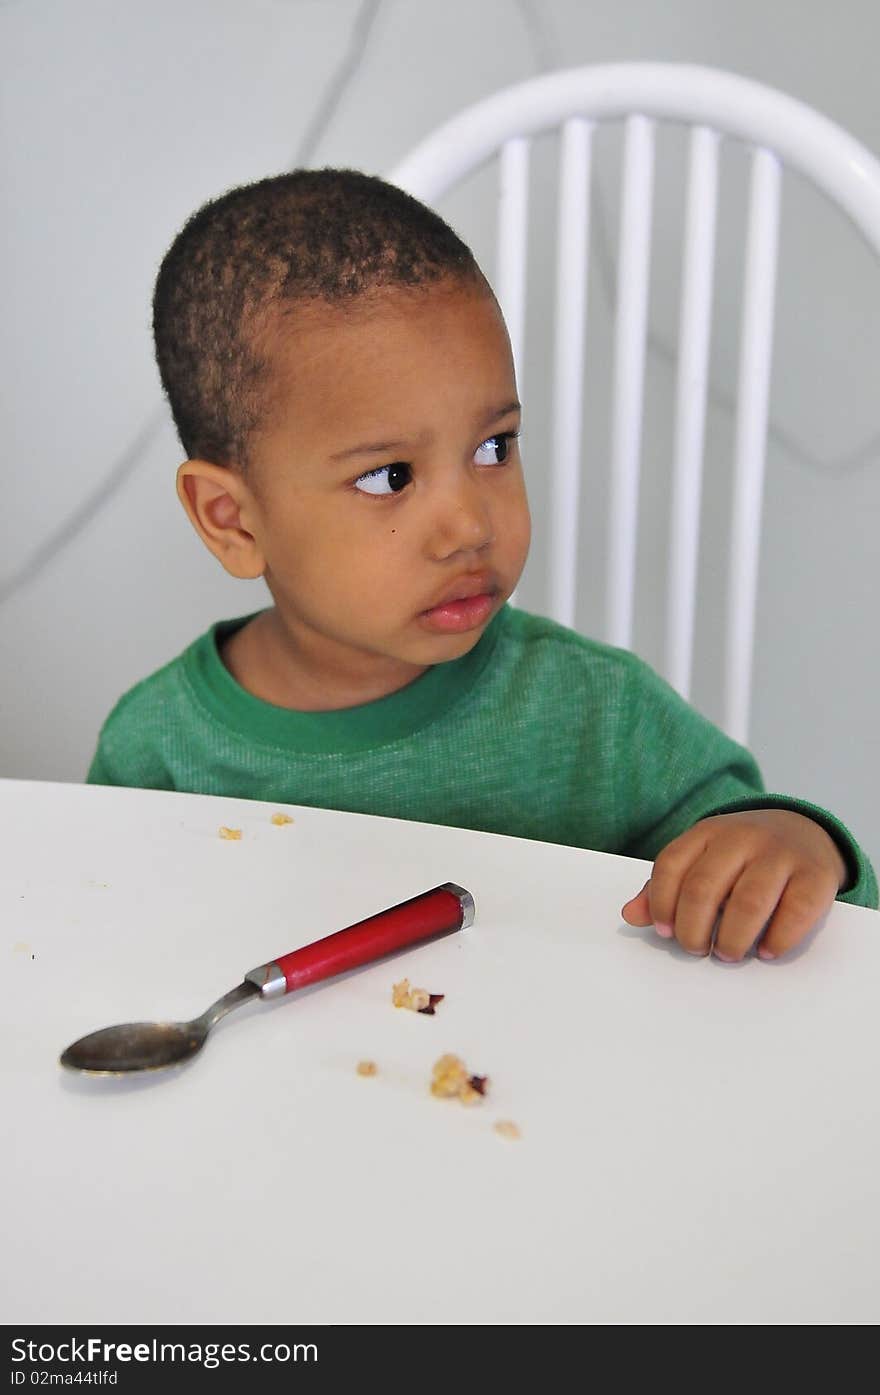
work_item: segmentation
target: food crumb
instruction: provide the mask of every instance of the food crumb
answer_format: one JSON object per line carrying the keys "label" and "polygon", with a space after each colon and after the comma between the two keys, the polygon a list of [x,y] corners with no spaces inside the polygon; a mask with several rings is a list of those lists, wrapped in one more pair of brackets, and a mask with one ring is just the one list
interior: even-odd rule
{"label": "food crumb", "polygon": [[487,1092],[489,1082],[487,1076],[470,1075],[461,1059],[451,1054],[446,1054],[437,1061],[433,1067],[430,1091],[437,1098],[458,1098],[465,1105],[477,1104]]}
{"label": "food crumb", "polygon": [[445,995],[441,994],[432,994],[421,988],[410,988],[409,979],[405,978],[392,987],[392,1001],[395,1007],[406,1008],[428,1015],[434,1015],[437,1004],[442,1001]]}
{"label": "food crumb", "polygon": [[521,1132],[518,1126],[514,1122],[507,1120],[497,1121],[493,1126],[494,1130],[501,1136],[508,1139],[519,1139],[521,1136]]}
{"label": "food crumb", "polygon": [[294,823],[294,819],[290,816],[280,812],[276,812],[271,817],[271,823],[277,826],[281,826]]}
{"label": "food crumb", "polygon": [[219,827],[219,835],[221,839],[230,840],[240,840],[242,837],[242,830],[223,826]]}
{"label": "food crumb", "polygon": [[377,1075],[378,1069],[376,1062],[365,1060],[358,1062],[357,1071],[359,1075],[367,1077]]}

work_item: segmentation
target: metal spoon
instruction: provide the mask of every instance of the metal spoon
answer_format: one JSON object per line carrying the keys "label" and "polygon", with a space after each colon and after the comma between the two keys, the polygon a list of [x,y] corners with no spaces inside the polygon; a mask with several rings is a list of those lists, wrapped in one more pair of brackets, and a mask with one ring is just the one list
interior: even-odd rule
{"label": "metal spoon", "polygon": [[248,972],[241,983],[210,1006],[202,1015],[188,1022],[131,1023],[108,1027],[81,1037],[64,1051],[59,1063],[72,1070],[104,1075],[162,1069],[187,1059],[200,1051],[211,1029],[226,1013],[253,997],[273,998],[376,960],[399,949],[473,924],[475,909],[472,895],[456,884],[446,883]]}

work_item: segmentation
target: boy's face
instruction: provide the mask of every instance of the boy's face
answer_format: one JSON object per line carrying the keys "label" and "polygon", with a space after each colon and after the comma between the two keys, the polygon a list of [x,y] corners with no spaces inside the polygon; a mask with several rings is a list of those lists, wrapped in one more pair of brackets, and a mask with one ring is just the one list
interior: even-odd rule
{"label": "boy's face", "polygon": [[299,309],[278,335],[269,423],[253,442],[242,521],[258,545],[279,617],[299,652],[333,671],[398,673],[457,658],[470,650],[517,584],[529,546],[530,520],[515,432],[520,422],[510,345],[497,304],[485,290],[469,283],[446,281],[414,291],[389,289],[341,309],[323,304]]}

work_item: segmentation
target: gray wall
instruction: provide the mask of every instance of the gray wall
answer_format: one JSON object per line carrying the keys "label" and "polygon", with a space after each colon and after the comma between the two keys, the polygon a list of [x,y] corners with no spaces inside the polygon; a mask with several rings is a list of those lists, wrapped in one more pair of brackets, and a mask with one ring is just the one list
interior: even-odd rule
{"label": "gray wall", "polygon": [[[699,62],[742,72],[809,102],[880,152],[880,119],[871,54],[880,41],[880,14],[873,0],[738,0],[442,0],[126,0],[9,0],[0,6],[2,82],[3,276],[2,358],[5,459],[0,560],[0,775],[82,780],[101,721],[121,691],[174,655],[213,620],[262,606],[263,585],[230,581],[198,543],[175,498],[173,473],[181,455],[157,386],[149,332],[150,289],[160,258],[180,224],[200,202],[234,184],[304,162],[386,171],[435,125],[466,104],[539,71],[576,64],[641,59]],[[840,812],[880,864],[880,819],[874,798],[880,743],[874,712],[880,662],[872,605],[877,589],[876,519],[880,516],[880,429],[875,389],[880,301],[879,268],[841,219],[809,187],[791,178],[786,190],[751,741],[770,787],[800,793]],[[681,147],[675,135],[661,141],[647,390],[636,647],[652,662],[660,661],[670,413],[680,245]],[[740,269],[743,162],[734,149],[722,188],[713,401],[708,427],[706,505],[695,703],[720,718],[717,632],[722,598],[737,329],[733,313]],[[581,628],[600,634],[604,504],[602,411],[611,344],[616,193],[613,131],[598,150],[598,209],[608,235],[592,267]],[[539,141],[534,167],[536,272],[529,309],[524,450],[537,526],[535,546],[518,598],[534,610],[544,605],[549,315],[553,230],[540,201],[555,199],[553,156]],[[440,205],[491,270],[492,188],[479,176]]]}

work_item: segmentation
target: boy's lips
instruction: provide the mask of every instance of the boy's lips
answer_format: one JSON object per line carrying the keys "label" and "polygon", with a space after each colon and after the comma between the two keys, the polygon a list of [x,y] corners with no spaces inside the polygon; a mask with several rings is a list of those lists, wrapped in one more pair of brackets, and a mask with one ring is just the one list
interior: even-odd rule
{"label": "boy's lips", "polygon": [[490,616],[500,589],[496,577],[491,572],[465,573],[446,588],[430,607],[420,613],[418,618],[422,625],[436,633],[460,633],[482,626]]}

